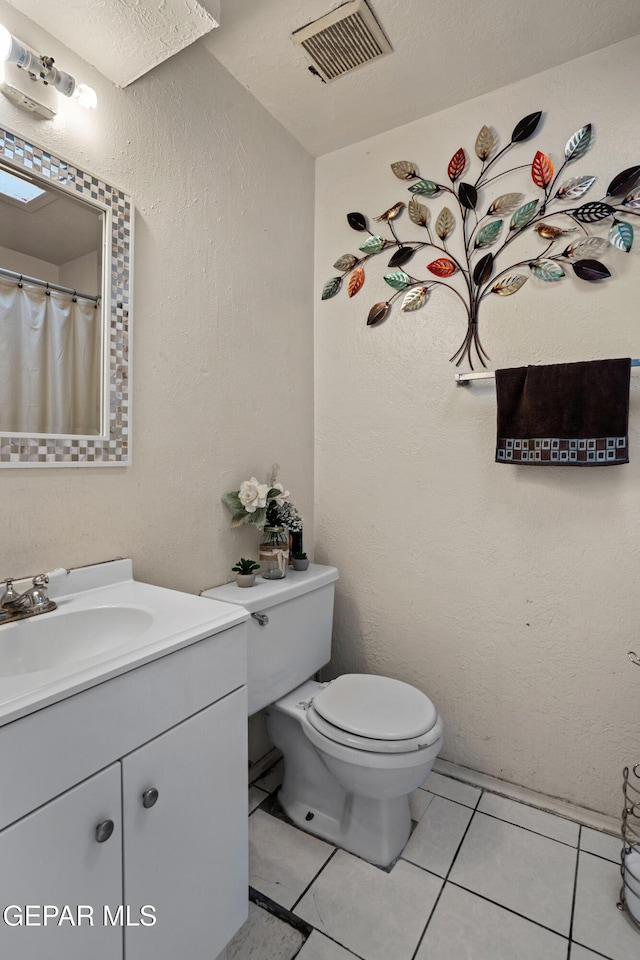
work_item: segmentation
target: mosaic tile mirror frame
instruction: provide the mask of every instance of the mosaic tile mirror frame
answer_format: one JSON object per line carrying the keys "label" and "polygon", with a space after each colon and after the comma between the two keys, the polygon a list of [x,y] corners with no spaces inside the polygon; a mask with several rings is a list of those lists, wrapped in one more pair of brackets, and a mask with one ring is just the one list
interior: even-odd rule
{"label": "mosaic tile mirror frame", "polygon": [[0,467],[105,466],[127,466],[130,462],[130,406],[129,385],[130,363],[130,319],[132,252],[132,202],[128,195],[87,172],[6,130],[0,128],[0,158],[10,166],[28,173],[30,179],[41,180],[92,205],[105,214],[102,274],[103,334],[102,433],[96,436],[50,436],[0,433]]}

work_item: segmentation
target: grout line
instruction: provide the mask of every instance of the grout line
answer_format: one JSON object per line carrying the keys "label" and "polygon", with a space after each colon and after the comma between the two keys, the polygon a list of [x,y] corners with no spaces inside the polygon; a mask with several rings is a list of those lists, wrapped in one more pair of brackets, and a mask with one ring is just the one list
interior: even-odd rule
{"label": "grout line", "polygon": [[342,943],[324,931],[314,927],[313,929],[326,938],[346,951],[349,955],[357,958],[357,960],[367,960],[361,955],[356,953],[351,949],[347,947]]}
{"label": "grout line", "polygon": [[431,796],[440,798],[445,799],[471,810],[476,810],[481,797],[482,793],[480,795],[477,800],[475,805],[468,804],[445,795],[434,792],[426,788],[419,788],[423,792],[431,794]]}
{"label": "grout line", "polygon": [[444,881],[439,891],[432,909],[430,912],[421,935],[418,940],[415,950],[411,956],[411,960],[415,960],[417,954],[420,949],[426,933],[432,918],[438,905],[446,884]]}
{"label": "grout line", "polygon": [[[548,835],[532,828],[526,827],[522,825],[487,812],[483,810],[478,810],[477,812],[486,817],[502,822],[550,840],[573,849],[580,848],[575,845]],[[580,828],[581,824],[575,824]]]}
{"label": "grout line", "polygon": [[[468,832],[471,824],[476,814],[476,809],[473,809],[471,816],[445,876],[443,882],[433,907],[428,918],[415,950],[412,956],[412,960],[414,960],[420,948],[432,918],[434,914],[447,883],[449,875]],[[478,799],[478,803],[482,796],[483,790]]]}
{"label": "grout line", "polygon": [[482,894],[475,890],[465,887],[461,884],[455,881],[447,880],[449,884],[474,895],[505,910],[510,913],[566,940],[569,941],[569,936],[540,922],[505,905]]}
{"label": "grout line", "polygon": [[476,808],[473,812],[458,846],[447,871],[445,878],[445,883],[448,881],[450,874],[471,826],[471,825],[479,811]]}
{"label": "grout line", "polygon": [[[577,894],[577,884],[580,854],[580,845],[582,830],[582,826],[579,827],[578,845],[574,875],[574,879],[570,917],[569,938],[572,942],[576,900]],[[571,950],[571,946],[569,946],[568,959],[569,960]]]}
{"label": "grout line", "polygon": [[311,880],[304,889],[298,898],[296,899],[291,907],[291,912],[295,912],[295,909],[307,892],[315,882],[323,871],[329,862],[333,859],[339,849],[335,846],[332,852],[325,861]]}

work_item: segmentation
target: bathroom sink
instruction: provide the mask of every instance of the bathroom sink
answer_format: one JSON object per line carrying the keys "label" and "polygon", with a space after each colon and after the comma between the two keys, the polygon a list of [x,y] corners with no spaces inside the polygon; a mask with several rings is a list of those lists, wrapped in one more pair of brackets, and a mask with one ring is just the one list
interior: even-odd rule
{"label": "bathroom sink", "polygon": [[[0,625],[0,728],[14,720],[202,640],[224,632],[248,619],[249,613],[241,607],[134,580],[131,560],[121,559],[76,569],[48,583],[48,596],[58,605],[55,610]],[[20,593],[30,586],[32,580],[15,581],[15,589]]]}
{"label": "bathroom sink", "polygon": [[0,634],[0,676],[7,677],[33,673],[85,660],[117,649],[140,639],[142,634],[149,631],[154,619],[151,613],[138,607],[126,606],[98,606],[80,610],[58,610],[55,615],[44,614],[11,623]]}

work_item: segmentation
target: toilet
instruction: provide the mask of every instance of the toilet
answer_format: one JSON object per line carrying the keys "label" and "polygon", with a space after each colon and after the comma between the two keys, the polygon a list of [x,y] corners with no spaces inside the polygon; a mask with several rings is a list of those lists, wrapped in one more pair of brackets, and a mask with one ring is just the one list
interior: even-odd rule
{"label": "toilet", "polygon": [[284,756],[284,779],[277,800],[294,824],[379,866],[387,866],[401,854],[411,831],[409,797],[426,779],[441,748],[443,728],[435,706],[423,692],[402,681],[370,674],[346,674],[324,684],[311,678],[330,660],[336,568],[313,564],[305,572],[292,572],[280,581],[257,578],[254,588],[241,590],[234,582],[205,591],[202,595],[244,606],[251,615],[248,634],[248,680],[249,716],[266,707],[267,734]]}

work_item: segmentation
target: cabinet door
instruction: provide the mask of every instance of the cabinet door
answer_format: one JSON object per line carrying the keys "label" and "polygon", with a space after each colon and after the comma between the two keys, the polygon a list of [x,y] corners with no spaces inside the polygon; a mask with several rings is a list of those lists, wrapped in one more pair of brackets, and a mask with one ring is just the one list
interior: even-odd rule
{"label": "cabinet door", "polygon": [[247,711],[246,688],[241,688],[123,759],[124,894],[134,923],[145,907],[153,908],[156,925],[128,926],[125,932],[126,960],[156,960],[160,957],[197,960],[218,955],[246,918],[248,894],[247,742]]}
{"label": "cabinet door", "polygon": [[[0,957],[15,960],[111,960],[122,960],[123,928],[104,925],[104,906],[122,904],[121,799],[120,765],[116,763],[32,813],[0,833],[0,948]],[[113,822],[113,833],[101,842],[97,842],[96,827],[106,821]],[[109,832],[109,826],[103,826],[100,836],[104,838]]]}

